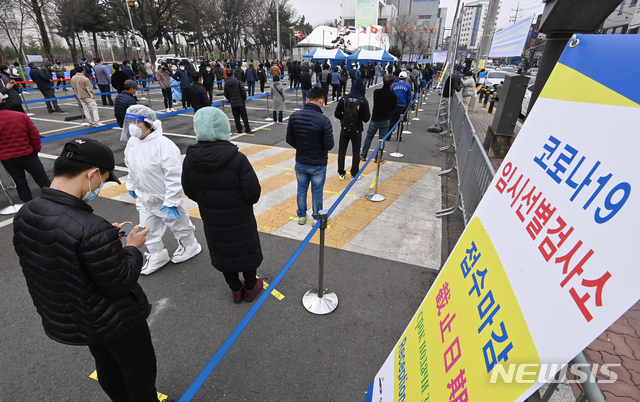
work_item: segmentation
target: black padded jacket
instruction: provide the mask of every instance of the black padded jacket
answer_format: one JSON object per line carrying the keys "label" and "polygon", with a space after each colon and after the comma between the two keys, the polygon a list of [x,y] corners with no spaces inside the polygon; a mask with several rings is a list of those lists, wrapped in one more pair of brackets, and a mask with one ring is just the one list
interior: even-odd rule
{"label": "black padded jacket", "polygon": [[58,342],[74,345],[90,345],[116,339],[148,317],[151,307],[143,290],[137,282],[143,263],[143,257],[140,251],[131,245],[123,247],[117,229],[103,218],[93,213],[93,209],[85,202],[67,193],[49,188],[42,188],[41,196],[24,205],[15,217],[13,243],[21,265],[28,289],[47,335]]}

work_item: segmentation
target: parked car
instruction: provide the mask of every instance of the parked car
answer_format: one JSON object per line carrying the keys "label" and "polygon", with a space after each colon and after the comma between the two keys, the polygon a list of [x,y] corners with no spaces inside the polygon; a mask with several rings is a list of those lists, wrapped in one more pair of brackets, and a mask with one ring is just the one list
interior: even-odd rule
{"label": "parked car", "polygon": [[539,68],[529,68],[531,69],[527,70],[526,74],[532,76],[532,77],[537,75],[538,69]]}
{"label": "parked car", "polygon": [[494,85],[498,84],[505,79],[505,77],[508,73],[508,72],[500,70],[494,70],[492,71],[488,71],[483,83],[483,89],[488,88],[493,89]]}

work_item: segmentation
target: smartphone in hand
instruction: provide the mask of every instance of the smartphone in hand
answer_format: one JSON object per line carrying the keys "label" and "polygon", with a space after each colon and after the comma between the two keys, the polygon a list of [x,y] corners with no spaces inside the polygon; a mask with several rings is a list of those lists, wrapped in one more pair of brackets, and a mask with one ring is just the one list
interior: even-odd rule
{"label": "smartphone in hand", "polygon": [[[130,223],[126,223],[125,224],[124,223],[118,232],[124,236],[127,236],[135,226],[136,225],[134,225]],[[145,229],[145,227],[140,226],[138,230],[139,231],[141,231]]]}

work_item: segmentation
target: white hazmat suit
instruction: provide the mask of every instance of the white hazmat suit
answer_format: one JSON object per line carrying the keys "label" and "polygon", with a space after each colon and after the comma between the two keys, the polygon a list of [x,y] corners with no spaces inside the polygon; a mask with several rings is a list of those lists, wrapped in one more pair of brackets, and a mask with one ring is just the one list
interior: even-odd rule
{"label": "white hazmat suit", "polygon": [[[161,121],[157,120],[154,111],[142,105],[135,105],[128,108],[124,127],[131,135],[124,151],[125,163],[129,170],[126,188],[137,200],[136,207],[139,214],[139,225],[149,228],[145,244],[148,251],[145,255],[147,259],[141,273],[147,275],[153,273],[170,261],[176,263],[183,262],[200,253],[201,247],[194,235],[195,228],[190,220],[188,212],[182,205],[183,193],[181,182],[182,160],[179,148],[169,139],[163,136]],[[171,259],[162,239],[167,227],[171,230],[179,245]],[[139,122],[146,122],[152,125],[151,130]],[[176,218],[171,220],[176,214],[180,215]],[[168,211],[173,211],[171,217]]]}

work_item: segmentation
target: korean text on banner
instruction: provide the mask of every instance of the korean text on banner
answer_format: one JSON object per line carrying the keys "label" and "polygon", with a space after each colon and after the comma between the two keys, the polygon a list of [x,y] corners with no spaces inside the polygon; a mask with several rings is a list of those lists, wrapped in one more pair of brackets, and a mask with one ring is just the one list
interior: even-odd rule
{"label": "korean text on banner", "polygon": [[483,395],[492,395],[492,402],[522,402],[586,347],[638,300],[640,273],[634,263],[640,203],[637,197],[640,139],[627,130],[640,120],[640,80],[628,80],[625,74],[611,74],[588,61],[606,57],[619,66],[639,65],[640,55],[627,49],[640,48],[640,38],[636,35],[577,35],[577,45],[566,47],[522,129],[487,190],[472,219],[417,312],[369,387],[368,401],[462,401],[483,400]]}
{"label": "korean text on banner", "polygon": [[433,62],[436,63],[443,63],[447,61],[447,51],[445,50],[435,50],[433,56]]}
{"label": "korean text on banner", "polygon": [[493,40],[491,48],[489,53],[489,57],[503,57],[520,56],[524,48],[526,42],[529,36],[529,32],[533,21],[533,15],[525,18],[521,21],[495,34]]}

